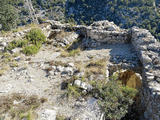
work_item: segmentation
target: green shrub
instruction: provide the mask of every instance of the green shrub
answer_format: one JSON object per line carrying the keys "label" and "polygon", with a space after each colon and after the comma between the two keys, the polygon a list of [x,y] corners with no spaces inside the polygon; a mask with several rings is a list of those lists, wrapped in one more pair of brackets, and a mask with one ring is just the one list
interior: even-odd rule
{"label": "green shrub", "polygon": [[31,29],[31,31],[24,37],[27,39],[23,40],[14,40],[8,44],[8,46],[4,49],[7,50],[11,50],[17,47],[19,47],[23,48],[22,51],[24,54],[28,55],[32,55],[37,53],[42,45],[42,42],[43,44],[46,40],[46,37],[45,36],[40,29],[34,28],[35,29]]}
{"label": "green shrub", "polygon": [[67,93],[67,97],[69,98],[73,97],[77,98],[81,96],[81,91],[78,87],[70,85],[71,84],[68,84]]}
{"label": "green shrub", "polygon": [[27,46],[23,48],[22,52],[27,55],[32,55],[38,53],[38,52],[40,48],[41,47],[34,45],[30,45],[32,46]]}
{"label": "green shrub", "polygon": [[93,95],[97,95],[96,98],[97,96],[99,100],[99,104],[103,112],[104,111],[105,113],[105,119],[119,120],[125,116],[128,112],[129,106],[131,106],[133,103],[134,102],[133,99],[136,95],[137,91],[135,89],[126,87],[120,84],[115,80],[110,80],[109,82],[105,83],[104,81],[102,82],[95,82],[95,84],[93,84],[94,88]]}
{"label": "green shrub", "polygon": [[43,43],[46,41],[46,37],[41,30],[37,28],[32,28],[34,29],[31,29],[29,33],[26,35],[26,39],[30,41],[31,42],[33,42],[31,43],[36,45],[40,43],[42,44]]}
{"label": "green shrub", "polygon": [[13,41],[9,43],[7,47],[6,46],[5,50],[11,50],[17,47],[23,47],[27,45],[28,43],[28,41],[26,40],[13,40]]}
{"label": "green shrub", "polygon": [[17,10],[14,6],[9,3],[10,0],[0,0],[1,7],[0,8],[0,22],[2,26],[2,28],[0,28],[1,29],[7,31],[11,30],[11,29],[16,27],[16,24],[18,20],[18,14]]}

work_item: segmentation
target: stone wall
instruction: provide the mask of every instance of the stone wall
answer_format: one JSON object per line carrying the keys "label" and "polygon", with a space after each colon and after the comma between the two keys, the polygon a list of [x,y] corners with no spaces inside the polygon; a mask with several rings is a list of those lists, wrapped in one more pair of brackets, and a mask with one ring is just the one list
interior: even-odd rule
{"label": "stone wall", "polygon": [[131,34],[132,36],[131,41],[136,50],[137,50],[140,60],[143,65],[143,85],[142,104],[145,109],[144,116],[146,120],[160,120],[160,44],[151,34],[148,30],[136,28],[137,27],[133,27],[131,30]]}
{"label": "stone wall", "polygon": [[53,29],[57,29],[72,30],[77,31],[81,34],[83,34],[86,38],[90,40],[94,40],[98,42],[103,43],[103,42],[111,44],[118,43],[126,43],[131,42],[133,45],[138,54],[140,60],[143,66],[143,78],[142,82],[143,86],[142,91],[142,97],[141,99],[144,110],[144,119],[149,120],[160,120],[160,44],[151,34],[148,30],[142,29],[135,27],[131,28],[131,30],[128,30],[122,29],[117,26],[112,22],[110,22],[106,20],[107,21],[102,21],[96,22],[89,26],[80,26],[82,25],[76,26],[71,26],[67,24],[62,24],[51,21],[48,22],[51,23]]}
{"label": "stone wall", "polygon": [[86,30],[87,37],[89,37],[91,39],[95,40],[99,42],[103,42],[111,44],[116,43],[125,43],[129,42],[128,35],[128,31],[123,29],[121,29],[112,22],[110,22],[106,20],[105,21],[101,21],[93,23],[91,26],[87,27],[87,32]]}
{"label": "stone wall", "polygon": [[88,38],[86,39],[91,39],[96,41],[99,42],[104,42],[109,44],[122,43],[128,43],[130,38],[128,32],[128,30],[122,29],[117,26],[112,22],[106,21],[108,20],[95,22],[89,26],[80,25],[74,26],[72,26],[68,24],[61,24],[60,22],[48,20],[48,21],[45,22],[52,24],[50,25],[52,25],[52,29],[61,29],[69,31],[73,31],[73,30],[78,32],[86,37]]}

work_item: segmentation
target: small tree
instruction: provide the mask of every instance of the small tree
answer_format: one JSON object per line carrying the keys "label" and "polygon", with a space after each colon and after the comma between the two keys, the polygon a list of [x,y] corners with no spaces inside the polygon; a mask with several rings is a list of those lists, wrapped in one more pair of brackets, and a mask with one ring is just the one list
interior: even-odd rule
{"label": "small tree", "polygon": [[15,11],[17,11],[14,6],[11,5],[8,0],[0,0],[0,6],[1,4],[0,11],[0,23],[2,26],[2,28],[0,29],[5,30],[10,30],[16,26],[17,19],[18,17],[18,13]]}
{"label": "small tree", "polygon": [[26,36],[26,39],[33,43],[33,44],[38,45],[44,43],[46,41],[46,37],[43,33],[41,29],[34,28],[32,29],[31,30]]}

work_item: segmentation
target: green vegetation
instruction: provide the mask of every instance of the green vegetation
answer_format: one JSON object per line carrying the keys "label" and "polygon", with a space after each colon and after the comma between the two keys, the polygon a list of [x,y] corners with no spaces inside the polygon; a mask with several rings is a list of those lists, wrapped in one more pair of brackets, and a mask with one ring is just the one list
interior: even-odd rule
{"label": "green vegetation", "polygon": [[16,11],[17,11],[15,7],[9,3],[11,1],[7,0],[0,0],[0,6],[1,4],[0,11],[0,22],[2,26],[0,29],[3,30],[7,31],[5,30],[10,30],[15,27],[16,27],[18,15]]}
{"label": "green vegetation", "polygon": [[32,44],[37,45],[44,43],[46,41],[46,37],[42,32],[40,29],[35,28],[31,29],[31,31],[26,35],[26,39],[32,43]]}
{"label": "green vegetation", "polygon": [[[90,24],[94,22],[95,21],[103,20],[108,19],[106,20],[112,21],[118,25],[123,28],[129,28],[133,26],[136,26],[147,29],[157,38],[160,39],[160,23],[159,18],[160,20],[160,15],[159,10],[160,10],[159,6],[160,2],[157,0],[77,0],[79,1],[73,0],[69,0],[68,7],[67,9],[66,7],[66,18],[69,19],[73,19],[79,24]],[[72,14],[69,12],[71,12],[70,9],[72,6]],[[154,6],[154,2],[155,4],[157,6]]]}
{"label": "green vegetation", "polygon": [[46,40],[46,36],[43,34],[41,30],[37,28],[32,28],[34,29],[30,29],[32,30],[26,35],[24,40],[14,40],[8,44],[8,45],[5,49],[5,50],[9,50],[10,51],[15,48],[19,47],[22,48],[22,52],[27,55],[32,55],[38,53],[38,52],[42,45]]}
{"label": "green vegetation", "polygon": [[108,119],[119,120],[124,117],[128,113],[129,107],[133,104],[135,96],[136,96],[137,92],[137,90],[132,88],[129,88],[125,86],[123,86],[116,80],[113,79],[108,82],[100,81],[96,82],[98,81],[93,82],[94,89],[92,93],[94,97],[95,94],[96,96],[99,100],[99,104],[101,107],[101,108],[105,113],[105,119]]}
{"label": "green vegetation", "polygon": [[28,40],[13,40],[13,41],[9,43],[7,47],[6,46],[5,50],[11,50],[17,47],[21,47],[21,48],[26,46],[28,44]]}
{"label": "green vegetation", "polygon": [[20,119],[33,120],[35,119],[33,113],[32,112],[34,111],[29,110],[31,111],[29,111],[26,113],[25,114],[23,113],[20,114]]}
{"label": "green vegetation", "polygon": [[34,28],[32,29],[31,30],[26,36],[26,39],[29,41],[30,45],[23,48],[22,52],[27,55],[32,55],[38,53],[38,52],[42,45],[46,40],[46,36],[44,35],[40,29]]}
{"label": "green vegetation", "polygon": [[81,96],[81,90],[77,87],[73,85],[68,84],[67,91],[67,97],[69,98],[73,97],[77,98]]}
{"label": "green vegetation", "polygon": [[[125,117],[125,116],[130,110],[130,109],[134,102],[134,100],[136,97],[138,91],[136,89],[127,87],[128,86],[123,86],[116,76],[112,76],[109,81],[105,80],[98,80],[90,81],[90,83],[93,87],[92,91],[86,94],[83,93],[83,89],[77,87],[73,85],[75,79],[74,79],[67,81],[68,86],[67,87],[67,95],[69,98],[72,97],[77,98],[82,97],[87,95],[95,97],[97,99],[101,109],[105,112],[105,119],[114,120],[119,120]],[[128,114],[132,114],[134,113],[130,113]],[[82,79],[84,79],[83,77]]]}
{"label": "green vegetation", "polygon": [[[147,29],[157,38],[160,39],[160,20],[159,22],[160,16],[160,6],[159,8],[160,1],[156,0],[67,0],[44,0],[46,1],[40,0],[32,0],[33,6],[34,7],[37,14],[40,9],[40,8],[46,10],[45,16],[41,18],[42,17],[38,18],[41,23],[45,19],[52,19],[64,22],[68,22],[72,24],[90,24],[94,22],[95,21],[104,20],[108,19],[107,20],[115,22],[115,23],[123,28],[129,28],[133,26],[136,26]],[[31,23],[31,19],[29,16],[29,11],[24,5],[24,0],[0,0],[0,3],[2,7],[0,9],[0,21],[3,26],[2,30],[8,30],[16,26],[17,25],[25,25],[29,23]],[[14,11],[18,11],[18,15],[16,12]]]}
{"label": "green vegetation", "polygon": [[29,46],[25,46],[27,47],[23,48],[22,52],[27,55],[32,55],[38,53],[38,52],[40,48],[40,47],[35,45],[31,45]]}
{"label": "green vegetation", "polygon": [[[4,96],[0,98],[0,113],[2,114],[8,112],[11,117],[13,118],[11,119],[16,119],[16,120],[20,119],[25,118],[28,120],[33,120],[34,116],[34,112],[33,111],[39,107],[43,102],[44,104],[44,98],[40,98],[40,99],[36,96],[35,95],[29,96],[25,96],[20,94],[14,93],[8,96]],[[15,101],[19,102],[19,103],[15,105],[14,102]]]}

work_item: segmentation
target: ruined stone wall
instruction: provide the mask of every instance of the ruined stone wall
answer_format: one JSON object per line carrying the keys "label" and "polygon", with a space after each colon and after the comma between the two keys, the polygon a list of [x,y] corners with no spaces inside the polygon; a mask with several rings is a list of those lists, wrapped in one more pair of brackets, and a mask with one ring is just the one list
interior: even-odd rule
{"label": "ruined stone wall", "polygon": [[122,43],[131,42],[133,45],[138,54],[140,60],[143,66],[143,79],[142,84],[143,82],[142,95],[142,106],[144,110],[144,118],[147,120],[160,120],[160,44],[151,34],[148,30],[142,29],[135,27],[134,26],[131,30],[127,30],[121,29],[114,24],[107,21],[99,21],[101,22],[96,22],[91,25],[92,26],[87,27],[86,32],[87,37],[88,37],[95,40],[99,42],[112,43]]}
{"label": "ruined stone wall", "polygon": [[146,120],[160,120],[160,44],[151,34],[148,30],[142,29],[135,27],[134,27],[130,30],[126,30],[122,29],[117,26],[112,22],[106,21],[102,21],[96,22],[89,26],[73,26],[60,24],[53,21],[51,24],[54,29],[61,29],[78,31],[90,40],[94,40],[101,43],[102,42],[114,44],[115,43],[126,43],[131,42],[133,45],[138,54],[140,60],[143,66],[143,78],[142,85],[143,83],[142,94],[142,104],[144,108],[144,116]]}
{"label": "ruined stone wall", "polygon": [[76,26],[72,26],[68,24],[61,24],[60,22],[54,21],[46,21],[52,25],[52,29],[58,29],[69,30],[73,31],[72,30],[80,32],[82,34],[89,39],[96,40],[94,41],[100,42],[104,42],[109,44],[122,43],[128,43],[129,41],[129,37],[128,30],[122,29],[117,26],[112,22],[110,22],[106,20],[102,21],[95,22],[89,26],[78,25]]}
{"label": "ruined stone wall", "polygon": [[112,22],[110,22],[106,20],[104,21],[95,22],[88,27],[87,28],[86,32],[87,36],[88,37],[99,42],[104,42],[109,44],[120,43],[125,43],[129,42],[128,39],[128,34],[127,30],[121,29]]}
{"label": "ruined stone wall", "polygon": [[127,32],[123,31],[122,32],[116,31],[111,31],[97,30],[87,30],[87,36],[90,38],[99,42],[104,42],[109,44],[116,43],[126,43],[128,42],[127,37]]}
{"label": "ruined stone wall", "polygon": [[132,36],[131,41],[133,45],[138,53],[139,58],[143,65],[143,89],[142,103],[145,108],[144,116],[146,120],[160,120],[160,44],[151,34],[148,30],[136,28],[137,27],[133,27],[131,30],[131,34]]}

